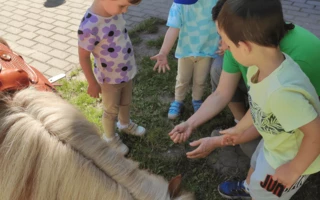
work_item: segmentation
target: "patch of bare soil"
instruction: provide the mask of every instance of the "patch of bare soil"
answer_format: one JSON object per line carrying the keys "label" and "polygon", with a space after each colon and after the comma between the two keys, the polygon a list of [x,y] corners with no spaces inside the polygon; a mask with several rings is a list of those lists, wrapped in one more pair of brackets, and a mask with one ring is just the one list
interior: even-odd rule
{"label": "patch of bare soil", "polygon": [[152,48],[148,47],[146,43],[151,40],[155,40],[162,36],[164,36],[166,32],[168,27],[165,25],[159,24],[158,27],[158,32],[149,34],[147,33],[141,33],[140,35],[140,39],[141,37],[142,41],[140,44],[136,45],[134,45],[134,49],[136,60],[138,60],[145,56],[149,56],[150,57],[157,54],[159,50],[155,49],[157,48]]}

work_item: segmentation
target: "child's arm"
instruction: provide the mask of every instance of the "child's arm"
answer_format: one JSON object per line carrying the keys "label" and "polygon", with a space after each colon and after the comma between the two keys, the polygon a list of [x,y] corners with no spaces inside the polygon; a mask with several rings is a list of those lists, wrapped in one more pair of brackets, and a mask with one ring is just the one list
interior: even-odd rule
{"label": "child's arm", "polygon": [[220,131],[220,133],[225,134],[241,134],[246,130],[253,125],[253,122],[252,117],[250,111],[250,109],[248,109],[248,110],[243,118],[238,122],[236,126],[222,131]]}
{"label": "child's arm", "polygon": [[170,26],[166,33],[162,46],[159,53],[156,55],[150,58],[152,60],[157,60],[157,62],[154,67],[154,70],[158,69],[159,74],[161,71],[165,72],[166,68],[168,70],[170,70],[170,68],[167,61],[167,57],[179,34],[180,29],[171,27]]}
{"label": "child's arm", "polygon": [[242,144],[253,140],[261,136],[259,132],[257,130],[253,124],[252,126],[245,130],[241,132],[236,132],[236,131],[235,127],[233,127],[219,132],[224,135],[222,136],[221,137],[221,145],[224,146],[228,145],[232,145],[234,146],[238,144]]}
{"label": "child's arm", "polygon": [[273,177],[274,180],[277,180],[288,188],[290,188],[296,181],[306,170],[319,155],[320,153],[320,132],[319,134],[320,126],[320,118],[319,116],[309,123],[301,127],[300,129],[304,134],[304,136],[301,145],[297,154],[293,160],[283,165],[276,169],[276,173]]}
{"label": "child's arm", "polygon": [[[269,98],[269,102],[271,111],[283,129],[287,132],[299,129],[304,134],[303,138],[297,136],[297,147],[299,149],[296,155],[286,163],[280,166],[275,171],[275,173],[272,178],[285,186],[285,187],[290,188],[297,180],[308,168],[314,161],[320,152],[320,136],[319,132],[320,128],[320,119],[316,107],[319,106],[318,97],[315,91],[310,90],[309,94],[315,97],[306,98],[310,95],[303,94],[291,87],[284,87],[274,92]],[[294,133],[285,133],[288,134],[296,134]],[[291,149],[287,150],[291,152]]]}
{"label": "child's arm", "polygon": [[90,96],[94,98],[98,98],[99,97],[99,93],[101,93],[101,89],[100,86],[96,80],[94,74],[93,75],[92,65],[90,57],[90,52],[80,47],[78,47],[79,61],[82,69],[87,80],[89,85],[88,88],[87,92]]}
{"label": "child's arm", "polygon": [[229,48],[228,47],[222,39],[220,39],[219,44],[219,48],[218,49],[215,53],[221,56],[223,56],[225,51]]}
{"label": "child's arm", "polygon": [[198,146],[196,149],[190,152],[186,153],[187,157],[190,158],[203,158],[210,154],[212,151],[219,147],[224,147],[224,146],[240,144],[246,143],[251,141],[260,137],[259,133],[253,125],[249,128],[242,134],[238,138],[234,139],[233,137],[232,142],[228,143],[227,142],[223,143],[224,136],[216,136],[204,138],[202,138],[196,141],[191,142],[189,146],[194,146],[192,147]]}
{"label": "child's arm", "polygon": [[320,119],[319,115],[316,119],[302,127],[299,129],[304,133],[304,137],[297,155],[296,156],[291,162],[294,169],[301,174],[306,170],[315,159],[319,156],[320,152]]}
{"label": "child's arm", "polygon": [[253,121],[250,111],[250,109],[248,109],[248,110],[244,117],[237,123],[236,128],[237,132],[241,133],[243,132],[253,125]]}
{"label": "child's arm", "polygon": [[[245,138],[249,135],[244,135],[244,132],[252,126],[253,126],[253,122],[252,117],[250,111],[250,109],[248,109],[248,110],[244,117],[238,122],[236,126],[225,130],[220,131],[220,133],[224,135],[221,140],[221,144],[224,145],[236,145],[241,138]],[[249,138],[251,137],[250,135]]]}

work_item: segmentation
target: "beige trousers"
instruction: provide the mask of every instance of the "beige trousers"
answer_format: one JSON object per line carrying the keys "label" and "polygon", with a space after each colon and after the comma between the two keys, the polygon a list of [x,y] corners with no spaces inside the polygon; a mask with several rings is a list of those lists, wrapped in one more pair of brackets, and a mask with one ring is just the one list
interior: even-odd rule
{"label": "beige trousers", "polygon": [[185,98],[187,91],[188,91],[191,80],[193,77],[192,95],[192,99],[195,100],[201,100],[204,92],[205,83],[206,79],[209,74],[210,68],[212,62],[212,58],[210,57],[184,57],[186,58],[182,58],[178,59],[178,71],[176,79],[175,94],[175,99],[176,101],[180,101],[182,102]]}
{"label": "beige trousers", "polygon": [[118,119],[122,125],[129,124],[130,120],[130,106],[132,99],[132,92],[133,84],[131,79],[129,82],[118,84],[106,84],[108,83],[101,84],[101,88],[103,108],[103,112],[102,123],[104,131],[105,131],[106,137],[110,138],[114,137],[115,133],[116,120]]}

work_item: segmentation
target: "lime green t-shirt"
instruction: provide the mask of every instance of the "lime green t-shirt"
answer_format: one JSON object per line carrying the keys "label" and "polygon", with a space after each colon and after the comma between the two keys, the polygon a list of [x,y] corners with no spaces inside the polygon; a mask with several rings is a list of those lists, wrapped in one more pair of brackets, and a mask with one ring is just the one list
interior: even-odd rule
{"label": "lime green t-shirt", "polygon": [[[249,67],[247,74],[249,91],[249,99],[250,109],[255,126],[264,139],[264,154],[268,163],[275,169],[293,159],[298,153],[304,135],[299,128],[314,120],[320,114],[320,104],[317,93],[308,78],[294,61],[289,56],[285,54],[286,58],[282,64],[267,77],[258,83],[252,83],[251,78],[258,72],[257,66]],[[315,161],[311,164],[303,174],[312,174],[320,171],[320,154]]]}
{"label": "lime green t-shirt", "polygon": [[[316,89],[318,96],[320,96],[320,41],[317,37],[307,30],[299,26],[295,25],[295,28],[287,33],[280,43],[280,50],[287,54],[300,66],[302,70],[309,78],[311,82]],[[245,67],[237,62],[232,55],[230,51],[226,51],[224,55],[223,68],[224,71],[230,73],[236,73],[241,72],[245,83],[247,83],[247,79],[246,75],[247,71],[247,67]]]}

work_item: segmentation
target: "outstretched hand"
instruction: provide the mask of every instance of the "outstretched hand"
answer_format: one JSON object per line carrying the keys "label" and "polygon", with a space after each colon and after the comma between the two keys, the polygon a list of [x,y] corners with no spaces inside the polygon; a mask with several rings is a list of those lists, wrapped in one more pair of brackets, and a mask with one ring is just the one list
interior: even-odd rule
{"label": "outstretched hand", "polygon": [[217,51],[216,52],[218,55],[223,56],[225,51],[229,48],[228,47],[224,42],[225,41],[221,40],[219,42],[219,46]]}
{"label": "outstretched hand", "polygon": [[224,134],[223,135],[221,142],[221,145],[225,146],[227,145],[231,145],[235,146],[237,143],[237,142],[241,136],[242,134],[240,132],[239,133],[235,127],[231,127],[231,128],[220,131],[220,134]]}
{"label": "outstretched hand", "polygon": [[192,132],[192,127],[187,123],[189,122],[183,122],[178,125],[174,127],[174,128],[169,134],[169,135],[171,139],[174,143],[181,143],[186,141],[190,136]]}
{"label": "outstretched hand", "polygon": [[222,138],[218,136],[214,137],[210,137],[202,138],[198,140],[194,141],[190,143],[190,146],[194,147],[198,146],[196,149],[186,154],[188,158],[194,159],[197,158],[203,158],[207,156],[214,150],[218,147],[220,146],[219,143],[219,138]]}
{"label": "outstretched hand", "polygon": [[159,74],[162,70],[162,72],[165,73],[166,69],[169,70],[170,70],[170,68],[168,64],[167,57],[165,54],[161,53],[158,54],[150,58],[151,60],[155,60],[157,61],[153,69],[155,71],[156,71],[158,67],[158,72]]}

